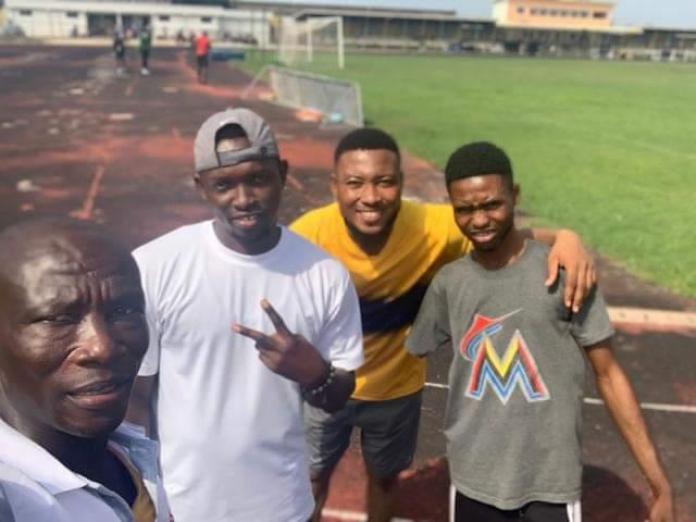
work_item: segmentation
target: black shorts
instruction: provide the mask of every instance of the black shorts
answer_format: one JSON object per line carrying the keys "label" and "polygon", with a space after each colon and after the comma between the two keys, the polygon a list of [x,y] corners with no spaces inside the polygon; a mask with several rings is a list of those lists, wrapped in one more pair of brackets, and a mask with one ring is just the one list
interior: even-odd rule
{"label": "black shorts", "polygon": [[305,425],[310,454],[310,470],[312,477],[317,477],[332,470],[348,448],[353,428],[359,428],[363,458],[370,473],[380,479],[393,477],[410,466],[415,452],[420,415],[422,390],[413,394],[395,399],[379,401],[369,401],[350,399],[342,411],[331,414],[305,404]]}
{"label": "black shorts", "polygon": [[454,501],[452,521],[457,522],[580,522],[580,501],[569,504],[560,504],[541,502],[533,502],[514,510],[502,510],[490,505],[471,499],[456,491]]}
{"label": "black shorts", "polygon": [[198,67],[207,67],[208,65],[208,55],[198,55],[197,58],[197,63]]}

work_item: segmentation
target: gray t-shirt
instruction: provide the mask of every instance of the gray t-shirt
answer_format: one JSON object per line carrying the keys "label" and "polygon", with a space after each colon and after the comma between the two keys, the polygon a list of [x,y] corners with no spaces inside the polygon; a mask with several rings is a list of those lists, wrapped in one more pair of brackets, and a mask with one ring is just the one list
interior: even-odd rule
{"label": "gray t-shirt", "polygon": [[580,313],[571,315],[563,303],[563,281],[549,289],[544,286],[548,248],[534,241],[528,241],[524,252],[514,264],[495,271],[486,270],[468,256],[444,266],[432,281],[406,345],[411,354],[424,355],[442,346],[450,346],[455,353],[449,373],[449,391],[445,421],[447,448],[452,483],[464,495],[502,509],[516,509],[532,501],[564,503],[580,499],[582,471],[580,437],[585,364],[580,346],[588,346],[613,336],[613,331],[602,296],[596,291],[588,297]]}

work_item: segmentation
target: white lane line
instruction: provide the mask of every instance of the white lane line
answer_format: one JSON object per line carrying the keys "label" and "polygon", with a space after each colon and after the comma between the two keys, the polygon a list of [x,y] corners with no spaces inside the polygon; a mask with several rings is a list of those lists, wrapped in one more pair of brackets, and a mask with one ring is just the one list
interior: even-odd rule
{"label": "white lane line", "polygon": [[680,311],[671,311],[651,309],[620,307],[608,307],[608,312],[612,322],[619,324],[623,324],[639,326],[653,326],[669,328],[677,328],[696,329],[696,312]]}
{"label": "white lane line", "polygon": [[71,216],[81,220],[88,220],[92,219],[96,199],[100,188],[100,184],[105,172],[105,167],[101,165],[97,167],[97,168],[94,174],[87,193],[83,202],[82,208],[74,211],[70,213]]}
{"label": "white lane line", "polygon": [[[688,405],[682,405],[659,403],[645,402],[640,404],[641,409],[645,410],[666,412],[673,413],[681,413],[696,414],[696,406]],[[600,398],[583,398],[583,403],[591,405],[603,405],[604,403]],[[448,390],[449,386],[445,384],[426,382],[425,386],[429,388]]]}
{"label": "white lane line", "polygon": [[[696,414],[696,406],[667,404],[659,403],[640,403],[641,409],[655,411],[675,413],[685,413]],[[584,398],[583,403],[593,405],[602,405],[604,404],[603,400],[596,398]]]}
{"label": "white lane line", "polygon": [[444,384],[427,382],[426,381],[425,386],[428,387],[439,389],[449,389],[449,386],[446,384]]}
{"label": "white lane line", "polygon": [[[322,515],[326,517],[342,520],[351,521],[367,521],[368,519],[366,513],[352,511],[340,510],[336,509],[324,508],[322,511]],[[391,518],[392,522],[413,522],[412,519],[396,518]]]}

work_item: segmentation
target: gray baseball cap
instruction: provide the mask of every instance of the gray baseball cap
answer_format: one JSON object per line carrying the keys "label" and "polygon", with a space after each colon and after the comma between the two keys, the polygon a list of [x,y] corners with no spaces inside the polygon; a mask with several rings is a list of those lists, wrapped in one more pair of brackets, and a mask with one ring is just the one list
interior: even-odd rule
{"label": "gray baseball cap", "polygon": [[[276,140],[268,124],[257,113],[245,108],[234,108],[213,114],[202,124],[197,133],[194,144],[194,159],[196,173],[211,169],[235,165],[243,162],[273,158],[279,158],[279,152]],[[216,135],[219,130],[229,124],[239,125],[245,132],[251,144],[248,148],[230,151],[216,152]]]}

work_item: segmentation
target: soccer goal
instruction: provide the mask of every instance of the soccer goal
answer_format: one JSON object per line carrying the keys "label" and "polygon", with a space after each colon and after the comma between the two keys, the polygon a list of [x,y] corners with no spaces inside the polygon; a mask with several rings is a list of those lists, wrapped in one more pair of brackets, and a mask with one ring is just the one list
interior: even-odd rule
{"label": "soccer goal", "polygon": [[336,54],[337,66],[343,70],[345,63],[344,50],[343,17],[311,17],[301,21],[289,16],[281,19],[278,47],[278,58],[281,63],[291,66],[303,61],[313,62],[317,54],[326,55]]}
{"label": "soccer goal", "polygon": [[324,121],[334,123],[345,123],[360,127],[364,125],[361,91],[359,84],[326,76],[314,74],[294,69],[274,66],[265,66],[241,94],[242,100],[250,97],[260,83],[267,83],[273,92],[275,100],[279,104],[299,109],[308,109],[322,113]]}

